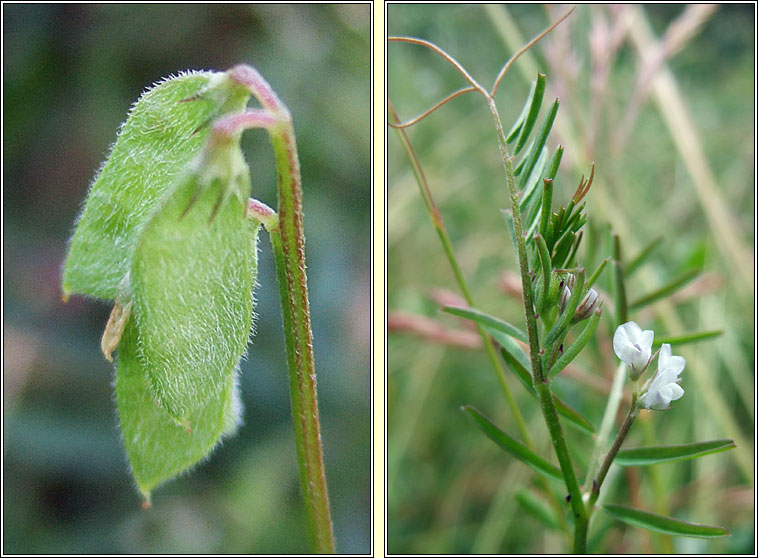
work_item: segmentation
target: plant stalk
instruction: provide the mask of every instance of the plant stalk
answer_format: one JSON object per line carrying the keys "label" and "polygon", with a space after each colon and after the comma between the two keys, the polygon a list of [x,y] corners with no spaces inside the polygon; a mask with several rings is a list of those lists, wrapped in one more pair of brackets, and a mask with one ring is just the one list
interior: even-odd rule
{"label": "plant stalk", "polygon": [[[425,176],[412,145],[403,128],[396,128],[397,132],[410,163],[430,218],[442,244],[445,253],[459,287],[469,306],[475,307],[472,295],[455,255],[452,244],[439,211],[435,203]],[[476,324],[477,330],[482,339],[489,360],[496,373],[499,383],[525,445],[531,449],[534,447],[525,422],[518,406],[507,383],[504,370],[500,359],[497,354],[489,335],[480,325]],[[566,528],[566,521],[559,500],[545,479],[538,477],[537,482],[545,493],[562,527]],[[395,122],[399,122],[399,118],[388,98],[388,113]],[[486,96],[486,92],[480,87],[476,89]]]}
{"label": "plant stalk", "polygon": [[575,533],[574,538],[573,553],[586,554],[586,544],[588,517],[582,498],[581,491],[573,467],[563,432],[551,392],[549,379],[543,377],[543,373],[531,285],[528,267],[528,261],[521,220],[520,209],[511,157],[508,152],[501,121],[493,97],[486,97],[494,120],[511,200],[519,266],[521,274],[524,306],[529,342],[533,384],[538,395],[540,405],[569,494],[570,503],[574,514]]}
{"label": "plant stalk", "polygon": [[632,403],[629,411],[610,449],[606,455],[596,477],[593,482],[592,490],[588,506],[591,511],[599,496],[599,491],[611,465],[617,454],[633,423],[639,412],[637,405],[637,393],[635,392],[632,398]]}
{"label": "plant stalk", "polygon": [[305,242],[303,222],[301,177],[294,130],[289,112],[270,86],[256,70],[249,66],[235,66],[229,72],[230,76],[249,89],[265,109],[275,117],[277,123],[267,128],[274,153],[278,180],[278,222],[274,219],[269,230],[274,257],[282,310],[282,315],[289,370],[290,394],[301,487],[305,504],[307,521],[313,552],[320,554],[333,554],[335,550],[321,439],[309,306],[305,260]]}

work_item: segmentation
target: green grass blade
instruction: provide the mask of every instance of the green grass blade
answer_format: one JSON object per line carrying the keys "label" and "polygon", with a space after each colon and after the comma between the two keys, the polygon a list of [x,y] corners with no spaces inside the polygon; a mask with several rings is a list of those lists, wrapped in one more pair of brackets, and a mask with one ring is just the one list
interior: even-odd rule
{"label": "green grass blade", "polygon": [[497,329],[488,325],[483,325],[484,328],[501,347],[505,349],[518,364],[521,367],[527,372],[530,384],[531,386],[531,367],[528,356],[513,338]]}
{"label": "green grass blade", "polygon": [[588,289],[591,288],[599,277],[607,263],[609,262],[610,258],[605,258],[600,264],[590,277],[586,285]]}
{"label": "green grass blade", "polygon": [[545,118],[536,137],[531,151],[531,155],[528,162],[525,175],[531,173],[539,156],[541,156],[542,151],[545,150],[545,145],[553,125],[557,112],[559,104],[558,98],[556,99]]}
{"label": "green grass blade", "polygon": [[473,308],[453,306],[446,306],[443,311],[450,314],[471,320],[485,327],[490,327],[502,332],[526,343],[528,340],[526,333],[509,323],[496,317],[492,316],[481,311]]}
{"label": "green grass blade", "polygon": [[527,116],[521,129],[518,142],[514,150],[514,155],[518,154],[524,146],[535,124],[540,110],[545,88],[546,78],[545,74],[538,73],[536,84]]}
{"label": "green grass blade", "polygon": [[546,178],[553,180],[555,177],[561,161],[564,150],[563,146],[559,145],[556,150],[553,157],[550,162],[549,168],[549,172]]}
{"label": "green grass blade", "polygon": [[676,445],[632,448],[619,451],[613,462],[623,466],[642,466],[660,463],[692,459],[728,450],[737,447],[732,439],[720,439],[710,441]]}
{"label": "green grass blade", "polygon": [[637,310],[669,295],[675,292],[685,285],[700,273],[698,269],[688,271],[666,284],[662,287],[636,300],[629,305],[629,310]]}
{"label": "green grass blade", "polygon": [[550,214],[552,206],[553,186],[553,180],[548,178],[543,180],[543,184],[542,201],[540,217],[539,233],[544,237],[547,229]]}
{"label": "green grass blade", "polygon": [[568,256],[565,261],[564,266],[569,268],[574,266],[577,251],[582,239],[583,235],[583,231],[580,231],[575,237],[575,238]]}
{"label": "green grass blade", "polygon": [[542,272],[543,286],[540,299],[537,303],[538,310],[543,313],[546,309],[552,274],[551,260],[545,240],[541,235],[538,234],[533,237],[537,245]]}
{"label": "green grass blade", "polygon": [[528,448],[508,435],[497,427],[492,421],[475,408],[470,406],[465,406],[461,409],[468,414],[474,419],[481,430],[493,441],[503,449],[539,473],[547,478],[563,482],[563,476],[560,470],[554,465],[548,462]]}
{"label": "green grass blade", "polygon": [[608,504],[602,506],[603,510],[611,516],[618,520],[631,525],[666,534],[700,538],[711,538],[729,536],[728,531],[722,527],[689,522],[653,513],[617,505]]}
{"label": "green grass blade", "polygon": [[553,266],[557,268],[562,268],[566,258],[575,240],[575,234],[567,228],[561,235],[553,247],[552,252],[552,256]]}
{"label": "green grass blade", "polygon": [[614,305],[616,312],[616,320],[617,324],[622,324],[628,322],[628,308],[624,272],[621,257],[620,238],[614,232],[613,237],[613,258],[612,262],[613,276],[613,291]]}
{"label": "green grass blade", "polygon": [[[536,208],[532,211],[530,211],[538,185],[548,162],[548,149],[543,147],[540,151],[536,152],[536,161],[531,161],[525,167],[520,177],[519,185],[522,192],[519,206],[523,214],[536,213]],[[527,223],[531,223],[533,218],[527,219]],[[536,203],[537,207],[539,207],[539,203]]]}

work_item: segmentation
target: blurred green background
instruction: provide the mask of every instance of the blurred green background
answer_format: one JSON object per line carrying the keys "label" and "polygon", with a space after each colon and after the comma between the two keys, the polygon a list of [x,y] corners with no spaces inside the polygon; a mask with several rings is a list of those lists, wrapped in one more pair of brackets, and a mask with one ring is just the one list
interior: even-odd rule
{"label": "blurred green background", "polygon": [[[754,217],[755,189],[754,4],[732,4],[709,8],[680,5],[616,6],[584,5],[509,70],[495,98],[506,132],[518,115],[538,70],[548,75],[543,112],[556,96],[562,102],[549,144],[551,152],[559,142],[566,150],[555,184],[554,206],[567,201],[594,160],[597,170],[586,210],[599,239],[607,238],[608,224],[621,236],[624,259],[629,260],[658,235],[665,239],[649,261],[627,280],[628,295],[635,300],[689,269],[702,269],[703,273],[676,296],[631,313],[629,317],[659,336],[722,328],[724,335],[706,342],[673,347],[688,360],[682,382],[686,395],[667,413],[642,412],[626,443],[629,447],[734,437],[738,449],[686,462],[620,470],[603,486],[608,500],[695,521],[726,526],[733,536],[714,540],[659,536],[615,522],[600,512],[594,515],[588,548],[595,553],[752,553],[754,549]],[[515,496],[533,483],[534,474],[486,439],[459,407],[474,404],[514,437],[519,435],[485,352],[432,341],[407,323],[425,318],[463,342],[471,337],[465,323],[439,312],[439,289],[459,292],[395,131],[388,130],[388,311],[395,324],[388,338],[388,552],[393,553],[563,553],[568,542],[560,532],[545,528]],[[516,270],[514,251],[500,209],[510,206],[492,118],[480,94],[460,96],[406,131],[421,163],[478,307],[520,326],[524,321],[520,300],[504,289],[503,272]],[[567,10],[569,6],[511,5],[393,5],[388,5],[388,34],[418,37],[431,41],[456,58],[483,86],[489,89],[502,65],[519,47]],[[467,83],[447,62],[423,46],[388,43],[388,92],[401,120],[409,120]],[[575,363],[573,376],[557,378],[554,391],[599,426],[616,361],[612,351],[613,313],[607,303],[596,339]],[[556,463],[542,417],[533,401],[509,373],[508,380],[540,454]],[[593,441],[576,430],[565,429],[582,482]],[[585,239],[577,260],[592,271]],[[597,287],[609,293],[607,271]]]}
{"label": "blurred green background", "polygon": [[[4,4],[3,330],[4,460],[4,553],[297,553],[308,552],[290,416],[287,373],[275,276],[267,235],[262,235],[255,335],[241,368],[245,426],[192,472],[155,491],[152,509],[142,512],[120,442],[112,386],[112,368],[99,353],[99,338],[110,311],[107,304],[75,297],[65,305],[60,300],[59,275],[67,241],[91,181],[128,111],[143,90],[161,78],[185,69],[223,70],[243,61],[258,68],[293,114],[303,175],[308,270],[326,464],[338,552],[368,554],[370,542],[370,96],[370,6],[366,3],[334,5],[189,5]],[[275,207],[274,163],[266,135],[260,131],[244,135],[243,147],[253,174],[254,196]]]}

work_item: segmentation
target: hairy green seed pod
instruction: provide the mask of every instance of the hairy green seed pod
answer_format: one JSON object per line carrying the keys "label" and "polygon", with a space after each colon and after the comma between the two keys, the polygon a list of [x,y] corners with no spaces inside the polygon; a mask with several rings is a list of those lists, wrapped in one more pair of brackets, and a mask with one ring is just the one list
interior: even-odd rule
{"label": "hairy green seed pod", "polygon": [[155,404],[146,369],[138,355],[138,337],[135,321],[129,321],[122,335],[118,357],[117,374],[115,383],[122,438],[136,484],[148,504],[151,491],[162,482],[175,476],[205,458],[222,437],[233,434],[237,426],[241,412],[237,383],[237,370],[232,370],[222,382],[222,389],[206,400],[204,405],[189,414],[187,420],[192,426],[191,431],[175,423],[163,407]]}
{"label": "hairy green seed pod", "polygon": [[133,312],[137,323],[140,356],[146,367],[155,399],[178,421],[184,423],[192,412],[218,393],[224,379],[239,361],[247,343],[252,321],[258,223],[246,218],[247,199],[250,193],[249,171],[241,152],[238,139],[220,144],[211,141],[145,226],[136,246],[131,274],[131,285],[134,301]]}
{"label": "hairy green seed pod", "polygon": [[100,169],[91,187],[71,241],[63,271],[62,286],[64,300],[71,294],[81,294],[111,300],[116,298],[117,288],[129,269],[135,241],[140,230],[165,192],[198,154],[208,138],[208,120],[218,115],[243,109],[249,98],[249,92],[229,79],[224,72],[188,72],[159,82],[143,94],[133,106],[106,161]]}
{"label": "hairy green seed pod", "polygon": [[123,441],[135,479],[148,504],[151,489],[202,460],[224,435],[234,433],[240,421],[241,405],[237,384],[238,367],[252,329],[254,284],[256,279],[258,222],[245,216],[250,189],[249,170],[240,149],[240,133],[228,134],[212,131],[216,117],[242,113],[251,93],[228,73],[190,72],[164,80],[145,93],[132,108],[107,159],[91,187],[68,250],[62,281],[64,299],[74,293],[114,300],[114,308],[100,344],[107,359],[118,348],[115,387]]}

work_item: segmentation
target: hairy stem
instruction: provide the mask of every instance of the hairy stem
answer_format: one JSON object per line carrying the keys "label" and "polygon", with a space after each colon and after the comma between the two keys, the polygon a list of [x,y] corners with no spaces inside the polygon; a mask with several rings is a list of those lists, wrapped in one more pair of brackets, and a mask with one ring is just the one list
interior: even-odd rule
{"label": "hairy stem", "polygon": [[569,494],[571,507],[574,514],[575,533],[573,551],[577,553],[586,553],[586,542],[588,518],[561,425],[553,399],[549,381],[543,375],[534,305],[528,267],[528,261],[521,220],[520,208],[511,157],[508,152],[504,133],[497,108],[492,97],[488,97],[488,104],[494,120],[511,200],[519,266],[521,274],[524,307],[527,324],[532,370],[532,381],[538,395],[540,405]]}
{"label": "hairy stem", "polygon": [[[440,213],[435,203],[419,161],[409,139],[402,128],[396,128],[400,139],[410,162],[430,218],[443,246],[447,258],[459,287],[467,302],[470,306],[475,307],[474,301],[467,283],[455,256],[452,244],[449,237]],[[505,377],[505,372],[490,337],[480,325],[476,324],[477,330],[483,341],[489,361],[496,373],[499,383],[518,428],[523,441],[530,449],[534,449],[526,424]],[[545,479],[538,477],[537,482],[545,493],[562,527],[566,527],[566,522],[559,500]],[[394,121],[399,122],[399,118],[388,98],[388,113]],[[483,89],[478,90],[486,95]]]}
{"label": "hairy stem", "polygon": [[278,281],[290,379],[290,394],[302,492],[313,551],[320,554],[333,554],[335,550],[321,439],[306,272],[301,179],[294,131],[288,110],[261,75],[250,66],[237,66],[230,71],[230,76],[248,88],[266,110],[270,112],[277,122],[268,128],[275,159],[278,181],[278,224],[274,218],[268,223]]}

